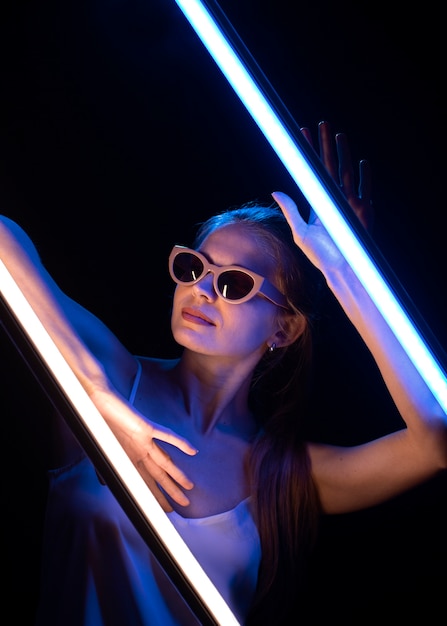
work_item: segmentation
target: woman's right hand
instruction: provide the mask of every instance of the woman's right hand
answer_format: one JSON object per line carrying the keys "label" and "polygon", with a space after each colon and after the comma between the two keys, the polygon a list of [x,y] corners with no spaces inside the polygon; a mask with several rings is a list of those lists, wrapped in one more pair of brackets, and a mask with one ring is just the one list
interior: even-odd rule
{"label": "woman's right hand", "polygon": [[90,398],[105,420],[146,483],[154,496],[165,512],[172,511],[172,507],[166,498],[165,493],[177,503],[182,506],[186,506],[190,503],[183,490],[191,490],[194,485],[187,477],[172,461],[168,453],[160,447],[156,440],[162,441],[174,446],[188,455],[193,456],[198,452],[185,438],[179,436],[171,430],[148,420],[117,394],[108,390],[97,389],[90,394]]}

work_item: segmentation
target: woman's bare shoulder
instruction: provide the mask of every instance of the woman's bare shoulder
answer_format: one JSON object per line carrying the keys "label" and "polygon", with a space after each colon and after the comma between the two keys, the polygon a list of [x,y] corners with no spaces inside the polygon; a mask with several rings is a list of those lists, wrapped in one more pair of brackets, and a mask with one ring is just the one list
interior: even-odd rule
{"label": "woman's bare shoulder", "polygon": [[155,375],[160,374],[162,375],[171,372],[179,362],[179,358],[172,358],[168,359],[146,356],[135,356],[136,360],[140,362],[144,373]]}

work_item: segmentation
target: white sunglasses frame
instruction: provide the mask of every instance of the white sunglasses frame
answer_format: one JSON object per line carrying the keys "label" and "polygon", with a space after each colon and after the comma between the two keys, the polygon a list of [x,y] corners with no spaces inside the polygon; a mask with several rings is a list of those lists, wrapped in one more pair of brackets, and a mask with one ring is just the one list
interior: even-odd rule
{"label": "white sunglasses frame", "polygon": [[[171,278],[178,284],[185,285],[194,285],[211,272],[213,275],[213,284],[216,294],[225,301],[232,304],[241,304],[250,300],[257,295],[260,294],[277,306],[285,309],[290,310],[286,296],[279,291],[268,279],[246,268],[237,265],[219,266],[212,264],[208,260],[202,253],[190,248],[175,244],[169,256],[169,270]],[[236,271],[248,275],[253,281],[253,287],[247,295],[237,299],[230,299],[225,297],[219,288],[218,282],[219,276],[228,271]],[[173,269],[175,260],[178,255],[184,253],[188,253],[198,258],[203,265],[203,270],[199,277],[191,281],[184,281],[180,280],[176,277]]]}

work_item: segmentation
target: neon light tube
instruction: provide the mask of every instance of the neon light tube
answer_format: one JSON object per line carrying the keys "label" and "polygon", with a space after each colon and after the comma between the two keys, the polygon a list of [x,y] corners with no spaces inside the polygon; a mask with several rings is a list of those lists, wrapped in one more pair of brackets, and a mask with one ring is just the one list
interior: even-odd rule
{"label": "neon light tube", "polygon": [[322,181],[322,175],[315,171],[315,164],[311,165],[310,160],[278,115],[262,87],[244,63],[241,55],[222,30],[205,4],[199,0],[175,0],[178,5],[228,81],[261,130],[297,185],[312,207],[370,295],[375,304],[442,407],[447,413],[447,379],[437,360],[400,304],[340,209],[340,203],[335,202],[327,187]]}
{"label": "neon light tube", "polygon": [[99,442],[108,462],[123,482],[145,518],[171,554],[184,576],[191,584],[196,594],[208,610],[211,618],[210,623],[228,626],[238,626],[238,621],[170,521],[99,412],[96,408],[47,332],[1,260],[0,262],[0,292],[17,320],[28,336],[41,358],[72,404],[93,440]]}

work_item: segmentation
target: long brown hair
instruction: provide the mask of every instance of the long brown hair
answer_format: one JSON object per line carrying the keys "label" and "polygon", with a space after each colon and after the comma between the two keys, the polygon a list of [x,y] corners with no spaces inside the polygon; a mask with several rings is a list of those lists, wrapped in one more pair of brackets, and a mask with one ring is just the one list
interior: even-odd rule
{"label": "long brown hair", "polygon": [[259,423],[259,433],[252,446],[248,461],[248,470],[252,488],[254,513],[261,541],[262,554],[256,595],[246,625],[285,624],[297,601],[304,584],[307,562],[316,538],[320,511],[318,496],[312,480],[310,462],[305,445],[309,390],[313,372],[313,334],[319,300],[323,285],[322,275],[310,263],[294,242],[288,225],[278,206],[267,206],[257,203],[250,203],[237,208],[232,208],[210,218],[200,226],[194,244],[197,248],[212,231],[229,224],[242,223],[254,235],[266,254],[273,258],[276,275],[277,285],[287,298],[290,310],[305,318],[304,331],[294,343],[287,347],[265,353],[253,375],[250,398],[251,407]]}

